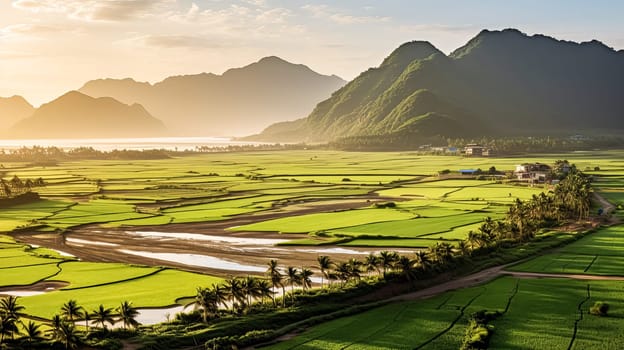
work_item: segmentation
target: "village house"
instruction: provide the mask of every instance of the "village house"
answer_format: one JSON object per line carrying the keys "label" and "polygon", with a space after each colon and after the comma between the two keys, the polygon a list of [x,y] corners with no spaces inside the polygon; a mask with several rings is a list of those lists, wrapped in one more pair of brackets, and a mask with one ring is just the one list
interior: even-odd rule
{"label": "village house", "polygon": [[464,156],[481,157],[486,157],[493,156],[495,152],[491,149],[481,145],[477,144],[469,144],[464,147],[463,152]]}
{"label": "village house", "polygon": [[514,174],[518,180],[533,183],[545,183],[551,179],[552,169],[549,165],[541,163],[525,163],[517,166]]}

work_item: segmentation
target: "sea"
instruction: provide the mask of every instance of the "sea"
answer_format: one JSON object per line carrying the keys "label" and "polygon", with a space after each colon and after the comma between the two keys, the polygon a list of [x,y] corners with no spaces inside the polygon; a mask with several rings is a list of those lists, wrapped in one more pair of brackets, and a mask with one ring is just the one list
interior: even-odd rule
{"label": "sea", "polygon": [[35,146],[46,147],[55,147],[67,150],[82,147],[91,147],[99,151],[124,150],[143,150],[162,149],[174,151],[178,151],[195,150],[200,147],[214,148],[232,146],[247,146],[260,145],[265,144],[260,142],[238,141],[230,138],[212,137],[157,137],[155,138],[124,138],[78,139],[0,139],[0,150],[10,150],[25,147],[31,147]]}

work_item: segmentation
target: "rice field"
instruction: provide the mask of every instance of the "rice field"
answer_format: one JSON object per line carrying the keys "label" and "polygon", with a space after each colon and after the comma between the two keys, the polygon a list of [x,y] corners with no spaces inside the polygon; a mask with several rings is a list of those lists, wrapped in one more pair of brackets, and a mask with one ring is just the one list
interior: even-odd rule
{"label": "rice field", "polygon": [[[538,194],[548,188],[520,186],[511,183],[455,177],[439,178],[438,172],[471,168],[509,170],[524,162],[552,163],[562,155],[514,158],[466,158],[451,156],[425,156],[409,153],[357,153],[330,151],[296,151],[290,152],[219,153],[150,161],[92,161],[70,162],[46,167],[7,163],[4,177],[44,178],[48,185],[38,191],[43,199],[32,203],[0,208],[0,232],[27,229],[36,233],[52,235],[87,226],[97,229],[116,228],[135,230],[151,226],[218,222],[270,213],[285,214],[280,217],[229,227],[229,232],[274,232],[298,234],[301,238],[279,244],[285,246],[330,244],[348,247],[390,247],[425,248],[441,241],[457,244],[486,217],[502,218],[511,202]],[[555,279],[527,280],[504,277],[483,286],[448,293],[426,300],[394,304],[321,325],[274,348],[330,349],[335,348],[459,348],[469,313],[481,309],[504,310],[511,295],[515,295],[506,314],[497,321],[491,348],[562,348],[569,344],[579,302],[586,296],[588,282]],[[65,281],[65,285],[54,291],[19,299],[29,312],[48,319],[69,299],[75,299],[89,309],[102,303],[112,307],[128,299],[139,307],[160,307],[172,305],[180,298],[193,295],[198,285],[209,285],[221,280],[217,277],[168,269],[112,263],[90,263],[79,261],[44,248],[33,249],[0,234],[0,287],[29,285],[42,281]],[[550,255],[542,256],[517,266],[513,270],[571,274],[622,275],[624,230],[614,227],[588,236]],[[595,188],[616,205],[624,203],[624,158],[621,151],[565,154],[570,162],[596,176]],[[598,319],[587,317],[580,321],[575,349],[593,348],[600,329],[621,330],[618,318]],[[614,316],[623,312],[618,303],[623,285],[619,282],[591,281],[591,297],[614,301]],[[623,347],[619,334],[611,337],[605,348],[614,349]],[[335,204],[356,203],[360,205],[351,209],[332,209]],[[299,214],[299,208],[312,211]]]}

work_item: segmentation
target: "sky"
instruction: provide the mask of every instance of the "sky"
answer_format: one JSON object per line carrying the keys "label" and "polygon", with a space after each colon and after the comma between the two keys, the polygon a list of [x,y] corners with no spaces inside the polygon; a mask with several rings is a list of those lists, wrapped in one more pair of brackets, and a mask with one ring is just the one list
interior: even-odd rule
{"label": "sky", "polygon": [[244,66],[266,56],[275,55],[294,63],[302,63],[323,74],[335,74],[349,81],[369,67],[377,66],[395,48],[406,41],[427,40],[448,54],[485,29],[516,28],[528,34],[541,33],[561,39],[576,41],[599,40],[616,49],[624,49],[624,1],[612,0],[396,0],[355,0],[333,1],[297,0],[0,0],[0,96],[22,95],[35,106],[49,101],[70,90],[79,89],[88,79],[133,77],[137,81],[159,82],[168,76],[206,72],[220,74],[229,68]]}

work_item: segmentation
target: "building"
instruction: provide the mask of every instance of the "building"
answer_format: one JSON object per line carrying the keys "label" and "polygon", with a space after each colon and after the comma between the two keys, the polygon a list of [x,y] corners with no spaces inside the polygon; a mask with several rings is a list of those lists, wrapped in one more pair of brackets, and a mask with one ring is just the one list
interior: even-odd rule
{"label": "building", "polygon": [[552,169],[549,165],[541,163],[525,163],[517,166],[514,174],[518,180],[533,183],[544,183],[551,180]]}
{"label": "building", "polygon": [[465,156],[482,157],[489,157],[494,155],[494,151],[491,149],[478,144],[469,144],[464,147],[463,152]]}
{"label": "building", "polygon": [[478,144],[469,144],[464,147],[464,151],[463,153],[467,156],[482,156],[485,149],[486,148]]}

